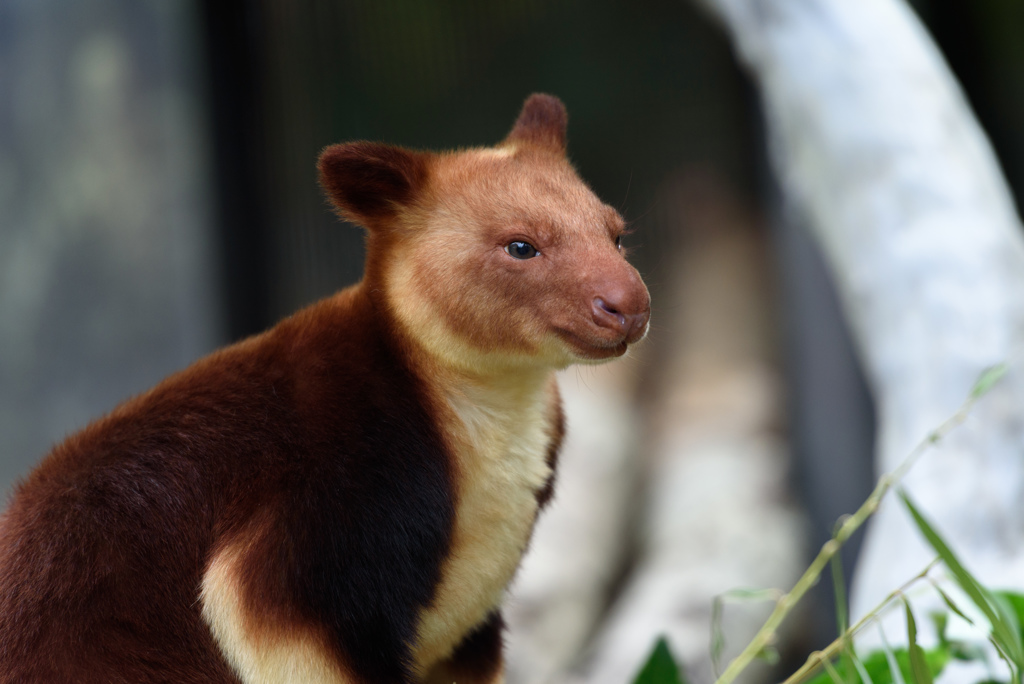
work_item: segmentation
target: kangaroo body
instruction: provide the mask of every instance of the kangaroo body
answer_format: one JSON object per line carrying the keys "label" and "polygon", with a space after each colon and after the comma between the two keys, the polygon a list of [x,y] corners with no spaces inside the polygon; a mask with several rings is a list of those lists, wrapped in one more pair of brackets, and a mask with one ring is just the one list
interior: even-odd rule
{"label": "kangaroo body", "polygon": [[620,355],[646,332],[650,299],[617,245],[623,221],[581,182],[564,157],[565,109],[550,96],[532,96],[506,141],[496,147],[436,155],[367,142],[335,145],[320,157],[321,182],[340,214],[367,228],[367,268],[363,281],[290,317],[265,333],[218,351],[122,406],[58,446],[20,486],[0,523],[0,682],[352,683],[501,682],[501,602],[531,535],[538,511],[550,499],[563,422],[553,371],[574,362],[596,362]]}

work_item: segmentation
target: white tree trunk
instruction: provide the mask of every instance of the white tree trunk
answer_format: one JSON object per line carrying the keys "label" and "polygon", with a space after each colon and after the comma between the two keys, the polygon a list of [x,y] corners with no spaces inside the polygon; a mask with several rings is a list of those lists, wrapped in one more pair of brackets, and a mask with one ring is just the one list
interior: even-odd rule
{"label": "white tree trunk", "polygon": [[[830,263],[877,400],[880,430],[876,465],[881,472],[893,469],[927,433],[957,409],[984,367],[1009,359],[1024,341],[1024,242],[1021,227],[993,154],[944,61],[912,12],[901,0],[703,0],[728,27],[740,55],[760,86],[767,118],[774,166],[789,199],[805,214]],[[914,467],[906,487],[979,578],[995,586],[1024,588],[1024,375],[1015,369],[1003,384],[976,407],[971,419]],[[879,602],[885,594],[922,569],[934,554],[922,544],[901,507],[890,500],[872,523],[855,580],[852,612],[862,614]],[[891,641],[900,635],[886,627]]]}
{"label": "white tree trunk", "polygon": [[[772,297],[763,235],[718,182],[692,173],[663,198],[682,206],[676,214],[683,243],[671,262],[673,276],[661,301],[658,330],[667,351],[657,357],[659,381],[655,384],[638,449],[648,464],[633,567],[577,670],[551,680],[571,684],[627,684],[637,674],[659,636],[666,636],[673,654],[682,661],[690,681],[709,682],[714,678],[710,652],[713,599],[736,588],[790,586],[801,573],[804,523],[787,492],[788,450],[779,435],[782,399],[775,367],[771,317]],[[770,611],[770,602],[726,606],[721,626],[726,639],[723,664],[740,651]],[[763,681],[766,672],[753,668],[743,682]]]}

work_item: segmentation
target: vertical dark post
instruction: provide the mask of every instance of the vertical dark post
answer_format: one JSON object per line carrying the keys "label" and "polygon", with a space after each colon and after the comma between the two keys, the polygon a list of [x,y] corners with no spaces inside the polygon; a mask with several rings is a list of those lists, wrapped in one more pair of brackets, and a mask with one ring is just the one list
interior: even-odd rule
{"label": "vertical dark post", "polygon": [[233,340],[261,331],[270,324],[270,276],[268,211],[269,207],[265,173],[264,114],[261,81],[263,71],[262,48],[263,33],[261,3],[244,0],[202,0],[199,6],[207,74],[207,98],[210,114],[220,255],[227,316],[227,332]]}

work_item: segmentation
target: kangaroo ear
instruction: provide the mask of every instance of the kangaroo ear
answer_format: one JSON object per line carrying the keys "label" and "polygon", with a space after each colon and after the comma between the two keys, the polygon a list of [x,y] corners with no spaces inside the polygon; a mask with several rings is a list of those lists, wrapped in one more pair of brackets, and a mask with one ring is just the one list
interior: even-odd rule
{"label": "kangaroo ear", "polygon": [[426,183],[429,154],[373,142],[352,142],[328,146],[320,155],[318,166],[320,184],[339,213],[343,218],[365,226],[396,215],[400,207],[413,201]]}
{"label": "kangaroo ear", "polygon": [[566,144],[567,112],[562,102],[556,97],[547,94],[535,93],[527,99],[513,128],[505,140],[504,143],[519,143],[524,142],[543,147],[561,154],[565,154]]}

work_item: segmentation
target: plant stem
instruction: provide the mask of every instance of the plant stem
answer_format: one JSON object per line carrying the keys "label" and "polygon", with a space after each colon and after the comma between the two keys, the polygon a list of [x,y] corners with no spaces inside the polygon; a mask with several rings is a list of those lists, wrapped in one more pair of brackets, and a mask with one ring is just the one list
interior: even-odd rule
{"label": "plant stem", "polygon": [[851,638],[871,620],[879,616],[893,600],[901,596],[915,583],[926,577],[932,568],[940,562],[940,558],[936,557],[917,575],[892,592],[880,603],[823,650],[812,653],[801,668],[785,680],[782,684],[797,684],[803,681],[813,672],[815,668],[837,656],[850,642]]}
{"label": "plant stem", "polygon": [[[781,596],[763,626],[744,649],[717,679],[714,684],[731,684],[742,671],[774,640],[777,628],[811,587],[817,582],[824,568],[845,542],[877,509],[882,499],[892,486],[899,482],[923,453],[965,420],[979,395],[973,392],[956,412],[921,441],[893,471],[881,477],[870,495],[857,511],[846,519],[832,538],[824,544],[818,554],[790,592]],[[859,628],[865,620],[866,616],[853,629]],[[876,610],[884,605],[891,599],[887,598]],[[875,614],[875,609],[869,615]]]}

